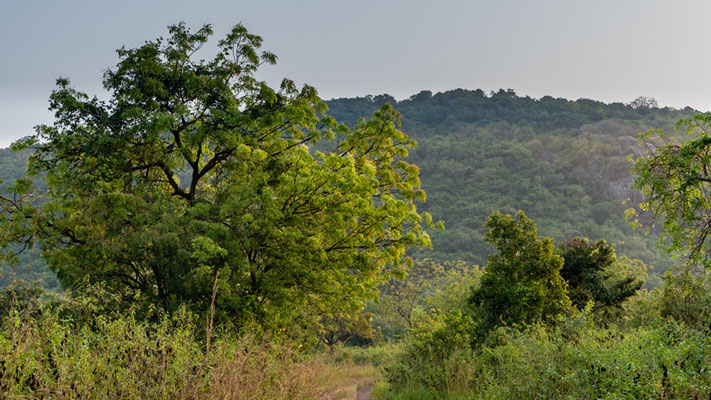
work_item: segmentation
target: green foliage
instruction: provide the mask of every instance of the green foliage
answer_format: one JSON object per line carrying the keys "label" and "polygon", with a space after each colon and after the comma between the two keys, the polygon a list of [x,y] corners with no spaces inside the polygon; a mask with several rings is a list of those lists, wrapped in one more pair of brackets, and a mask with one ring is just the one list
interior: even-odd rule
{"label": "green foliage", "polygon": [[[591,302],[584,308],[559,317],[554,325],[538,322],[515,329],[510,326],[501,326],[491,331],[487,340],[472,349],[468,344],[457,340],[457,327],[463,327],[469,333],[473,327],[455,321],[432,326],[429,330],[415,331],[393,363],[385,368],[389,386],[378,391],[381,399],[421,398],[426,399],[502,399],[520,398],[571,399],[608,399],[705,398],[711,386],[711,373],[707,367],[711,361],[711,348],[708,338],[710,315],[711,286],[708,273],[699,276],[685,270],[675,275],[668,273],[663,288],[649,292],[644,290],[627,299],[616,317],[601,325]],[[451,340],[437,341],[448,328]],[[621,260],[626,272],[636,264]],[[613,274],[616,280],[622,275]]]}
{"label": "green foliage", "polygon": [[415,260],[413,267],[406,269],[406,275],[401,278],[394,276],[386,283],[380,286],[380,294],[377,303],[369,304],[368,309],[375,314],[374,325],[386,339],[394,339],[401,338],[411,329],[432,323],[440,314],[456,308],[463,309],[466,304],[466,298],[471,287],[477,284],[482,272],[478,266],[470,266],[463,262],[444,262],[440,263],[430,259]]}
{"label": "green foliage", "polygon": [[396,382],[400,389],[423,386],[430,392],[451,390],[451,380],[448,375],[463,362],[468,361],[466,357],[471,351],[470,346],[471,338],[470,333],[474,327],[471,318],[463,315],[460,310],[454,309],[441,316],[439,320],[431,325],[415,330],[405,343],[403,351],[395,363],[385,367],[386,376],[389,381]]}
{"label": "green foliage", "polygon": [[41,302],[43,297],[46,293],[44,288],[37,282],[29,282],[17,280],[0,292],[0,315],[7,315],[13,310],[25,312],[31,312],[36,309]]}
{"label": "green foliage", "polygon": [[695,275],[688,270],[683,270],[676,274],[667,273],[659,300],[658,308],[662,317],[670,317],[679,322],[691,327],[708,332],[711,330],[711,274],[707,272]]}
{"label": "green foliage", "polygon": [[[81,282],[105,282],[109,290],[121,294],[124,304],[137,304],[142,312],[155,305],[171,312],[186,304],[199,314],[209,310],[215,285],[216,319],[240,327],[255,321],[282,331],[312,329],[325,312],[354,312],[388,274],[408,265],[407,248],[431,244],[425,227],[435,227],[430,216],[417,210],[415,202],[424,200],[416,166],[402,160],[416,143],[398,129],[400,116],[387,104],[375,112],[370,120],[361,120],[351,129],[324,115],[327,108],[312,87],[298,88],[287,79],[275,90],[253,76],[261,65],[274,63],[275,55],[260,51],[261,39],[238,25],[218,44],[219,52],[211,61],[197,60],[194,53],[206,44],[213,30],[207,24],[193,33],[183,23],[170,27],[170,37],[149,41],[139,48],[118,50],[119,64],[105,73],[103,83],[111,98],[105,102],[73,89],[67,79],[59,79],[50,100],[56,123],[38,127],[36,135],[20,140],[13,147],[34,149],[27,169],[34,174],[45,174],[48,187],[44,203],[28,195],[20,201],[6,199],[13,212],[3,223],[12,228],[1,240],[4,245],[27,238],[34,225],[44,258],[66,288]],[[330,151],[314,151],[315,143],[336,138]],[[14,193],[30,194],[31,189],[25,181],[16,181]]]}
{"label": "green foliage", "polygon": [[[276,399],[315,398],[319,392],[314,380],[320,371],[318,363],[303,359],[288,347],[268,340],[259,340],[252,336],[241,337],[221,336],[210,353],[206,352],[193,316],[181,309],[169,317],[163,314],[156,323],[136,320],[134,313],[110,313],[93,299],[81,298],[53,307],[42,306],[37,312],[19,312],[15,309],[4,315],[0,327],[0,362],[4,367],[0,379],[0,391],[8,398],[63,398],[184,399],[207,398],[254,399]],[[67,318],[73,315],[80,319]]]}
{"label": "green foliage", "polygon": [[[442,368],[411,369],[406,379],[396,374],[388,374],[392,396],[383,397],[397,399],[397,392],[421,393],[422,398],[458,399],[536,399],[614,399],[705,398],[711,385],[711,374],[706,366],[711,362],[711,350],[706,334],[673,323],[657,328],[644,328],[627,331],[596,327],[584,313],[563,319],[557,328],[552,329],[538,325],[531,326],[525,331],[503,329],[497,330],[498,345],[481,348],[473,353],[454,353],[447,359],[438,363]],[[396,371],[405,370],[417,353],[408,352],[391,369]],[[430,382],[440,382],[437,387]]]}
{"label": "green foliage", "polygon": [[372,365],[378,367],[384,366],[394,362],[396,358],[402,351],[402,346],[398,343],[385,343],[376,346],[354,347],[348,348],[352,353],[351,358],[354,363],[358,365]]}
{"label": "green foliage", "polygon": [[698,114],[693,119],[681,120],[676,127],[684,126],[691,138],[681,145],[668,140],[669,133],[656,131],[664,142],[661,146],[655,147],[650,141],[653,130],[640,137],[648,145],[644,156],[637,159],[633,170],[636,175],[635,185],[646,197],[639,210],[630,210],[630,214],[639,222],[644,213],[649,213],[653,219],[663,217],[662,225],[669,237],[669,249],[675,251],[684,251],[689,253],[691,262],[700,262],[709,267],[709,254],[711,254],[708,237],[711,232],[711,219],[706,211],[711,207],[710,185],[711,177],[708,173],[708,166],[711,162],[711,138],[708,133],[708,127],[711,122],[711,114]]}
{"label": "green foliage", "polygon": [[533,221],[526,217],[520,210],[516,217],[495,212],[485,222],[484,226],[488,231],[485,239],[499,251],[490,257],[478,287],[473,289],[469,301],[476,317],[477,327],[477,339],[481,339],[498,326],[542,322],[553,322],[559,315],[568,313],[572,307],[567,294],[566,284],[560,274],[563,264],[563,259],[555,253],[551,238],[539,238]]}
{"label": "green foliage", "polygon": [[574,238],[558,247],[558,253],[564,260],[564,264],[561,270],[561,275],[568,285],[568,291],[571,303],[579,309],[583,309],[591,300],[595,303],[596,309],[615,308],[620,308],[623,302],[638,291],[644,283],[634,275],[629,275],[613,280],[614,271],[615,267],[619,268],[613,247],[602,240],[590,244],[586,239]]}
{"label": "green foliage", "polygon": [[320,328],[317,334],[319,340],[328,347],[332,354],[335,346],[340,343],[344,344],[350,341],[357,343],[362,342],[369,343],[374,337],[374,331],[371,324],[372,314],[366,313],[351,314],[337,313],[330,313],[321,316],[320,323]]}

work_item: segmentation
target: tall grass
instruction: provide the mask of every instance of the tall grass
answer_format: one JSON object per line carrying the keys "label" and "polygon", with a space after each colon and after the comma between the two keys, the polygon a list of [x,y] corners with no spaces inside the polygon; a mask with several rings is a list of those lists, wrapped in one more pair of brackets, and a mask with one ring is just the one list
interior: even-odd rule
{"label": "tall grass", "polygon": [[38,309],[12,310],[4,317],[0,326],[0,393],[2,398],[171,399],[310,399],[319,397],[318,377],[323,369],[323,362],[299,354],[290,347],[269,339],[268,335],[248,335],[240,337],[224,334],[214,335],[209,352],[203,339],[198,339],[201,329],[195,323],[196,319],[184,310],[170,316],[162,315],[152,322],[136,320],[134,313],[84,313],[78,317],[77,313],[62,307],[44,306]]}

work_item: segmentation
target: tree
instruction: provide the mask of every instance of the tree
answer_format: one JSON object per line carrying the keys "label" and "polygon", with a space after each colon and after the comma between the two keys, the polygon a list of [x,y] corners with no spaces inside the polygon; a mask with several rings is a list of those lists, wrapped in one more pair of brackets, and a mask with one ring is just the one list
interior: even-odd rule
{"label": "tree", "polygon": [[351,314],[344,314],[334,313],[328,315],[322,316],[320,320],[320,329],[317,335],[319,341],[328,347],[330,353],[333,354],[335,346],[341,343],[345,344],[352,339],[358,339],[366,343],[372,341],[375,335],[371,322],[372,322],[373,315],[369,313]]}
{"label": "tree", "polygon": [[619,265],[613,248],[603,240],[592,243],[588,243],[587,239],[575,238],[559,246],[558,253],[564,260],[564,264],[561,270],[561,275],[568,285],[569,296],[573,305],[582,310],[589,301],[594,301],[596,309],[615,308],[620,308],[623,301],[636,293],[645,284],[634,276],[627,275],[621,278],[614,277],[615,273],[614,268]]}
{"label": "tree", "polygon": [[[324,114],[328,109],[311,86],[300,89],[287,79],[275,90],[253,76],[261,65],[276,63],[274,54],[259,51],[262,40],[239,24],[218,44],[219,52],[211,61],[197,60],[195,55],[213,34],[209,24],[193,32],[182,23],[169,27],[170,38],[150,41],[135,49],[118,49],[119,63],[104,75],[103,83],[110,96],[106,101],[75,90],[67,79],[59,79],[49,101],[57,119],[52,126],[40,125],[34,136],[20,140],[13,147],[35,149],[28,166],[31,174],[47,174],[46,204],[8,202],[18,210],[5,223],[21,226],[27,215],[40,215],[36,234],[46,260],[66,288],[81,282],[106,282],[107,288],[123,294],[125,301],[172,310],[185,302],[201,313],[209,308],[214,285],[216,289],[216,317],[238,325],[252,321],[271,325],[296,320],[305,327],[312,321],[299,313],[306,308],[320,316],[337,302],[341,310],[359,308],[364,297],[372,295],[375,285],[409,263],[404,251],[413,246],[429,246],[430,240],[425,227],[434,227],[430,215],[417,212],[415,201],[424,201],[416,166],[402,160],[416,143],[399,130],[399,116],[389,104],[381,107],[370,120],[361,120],[351,129]],[[334,141],[331,151],[315,151],[314,146],[319,140]],[[3,238],[4,243],[26,237],[26,230]],[[29,192],[27,184],[15,191]]]}
{"label": "tree", "polygon": [[640,108],[645,109],[658,108],[658,104],[657,100],[652,97],[644,96],[640,96],[628,104],[633,108],[637,109]]}
{"label": "tree", "polygon": [[533,221],[520,210],[516,217],[496,211],[485,221],[484,228],[488,230],[484,239],[496,248],[497,253],[490,256],[479,286],[473,289],[469,301],[477,319],[477,336],[481,338],[494,328],[501,325],[524,324],[539,322],[551,322],[557,315],[568,312],[571,307],[566,288],[566,284],[560,274],[563,264],[563,259],[555,253],[551,238],[539,238]]}
{"label": "tree", "polygon": [[379,294],[378,301],[370,303],[366,309],[374,313],[373,324],[386,339],[402,337],[412,331],[433,323],[440,314],[452,309],[461,309],[465,308],[470,287],[476,283],[481,275],[481,271],[478,266],[472,266],[460,261],[455,262],[449,261],[438,263],[431,259],[419,259],[414,261],[412,267],[408,268],[404,277],[393,276],[390,280],[379,287]]}
{"label": "tree", "polygon": [[700,262],[708,267],[711,250],[709,246],[709,237],[711,230],[711,177],[709,169],[711,162],[711,137],[707,128],[711,123],[711,114],[700,114],[691,119],[679,121],[676,128],[685,127],[686,133],[693,137],[681,145],[667,140],[669,133],[659,132],[659,137],[665,142],[657,148],[652,142],[653,131],[641,136],[647,147],[644,157],[638,158],[633,168],[636,175],[635,186],[645,195],[645,200],[639,205],[639,209],[627,210],[637,223],[644,213],[651,213],[652,220],[662,220],[663,227],[670,239],[669,250],[688,251],[691,263]]}

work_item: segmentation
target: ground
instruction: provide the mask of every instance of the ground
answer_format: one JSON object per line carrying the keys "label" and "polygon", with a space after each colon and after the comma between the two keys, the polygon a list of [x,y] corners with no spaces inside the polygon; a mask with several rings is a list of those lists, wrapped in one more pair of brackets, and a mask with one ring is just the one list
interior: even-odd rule
{"label": "ground", "polygon": [[373,365],[358,365],[348,362],[333,364],[334,370],[329,372],[322,387],[324,388],[323,393],[319,400],[369,400],[371,392],[378,377],[378,371]]}

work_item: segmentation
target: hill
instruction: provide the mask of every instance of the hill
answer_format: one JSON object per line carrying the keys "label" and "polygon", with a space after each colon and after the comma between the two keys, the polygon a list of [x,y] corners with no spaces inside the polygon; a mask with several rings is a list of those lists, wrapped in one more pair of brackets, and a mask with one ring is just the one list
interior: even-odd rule
{"label": "hill", "polygon": [[645,103],[634,105],[618,103],[611,104],[585,99],[574,101],[547,96],[539,99],[518,96],[512,89],[489,93],[458,89],[442,93],[422,92],[400,102],[387,95],[335,99],[328,102],[330,115],[351,125],[360,117],[369,115],[383,103],[392,103],[402,115],[402,130],[418,141],[418,148],[411,152],[409,160],[420,167],[422,184],[428,195],[424,209],[445,222],[446,231],[432,233],[434,250],[417,254],[439,260],[456,259],[483,265],[492,248],[481,240],[483,222],[494,209],[510,214],[520,209],[535,221],[541,233],[560,242],[579,236],[616,243],[617,255],[639,259],[655,267],[655,277],[672,265],[670,257],[657,251],[657,234],[645,235],[642,230],[633,230],[624,219],[624,211],[640,200],[640,194],[631,188],[630,159],[643,154],[635,135],[653,129],[673,130],[678,120],[692,115],[695,110],[652,107]]}

